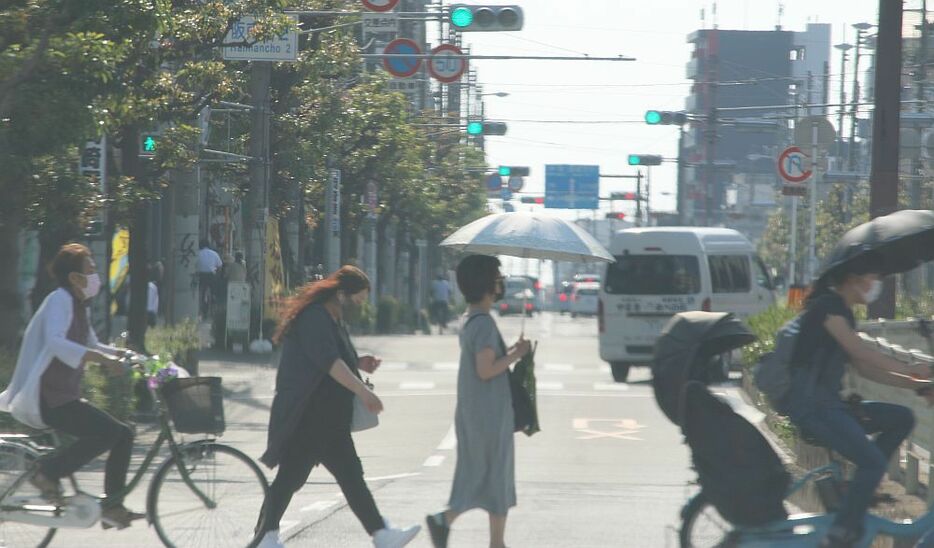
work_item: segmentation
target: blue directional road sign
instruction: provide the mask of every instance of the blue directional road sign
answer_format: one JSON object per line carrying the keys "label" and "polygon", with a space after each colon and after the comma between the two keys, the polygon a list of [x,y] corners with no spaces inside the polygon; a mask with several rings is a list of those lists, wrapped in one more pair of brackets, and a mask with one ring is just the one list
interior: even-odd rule
{"label": "blue directional road sign", "polygon": [[546,179],[545,208],[573,209],[599,209],[599,166],[579,165],[546,165]]}

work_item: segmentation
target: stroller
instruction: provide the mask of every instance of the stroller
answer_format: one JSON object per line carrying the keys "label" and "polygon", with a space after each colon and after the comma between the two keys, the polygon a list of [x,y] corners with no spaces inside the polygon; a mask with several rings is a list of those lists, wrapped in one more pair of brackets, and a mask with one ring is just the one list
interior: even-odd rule
{"label": "stroller", "polygon": [[694,311],[676,314],[669,322],[656,343],[652,382],[657,403],[668,418],[681,428],[692,454],[693,467],[697,470],[701,492],[689,501],[682,513],[685,519],[689,510],[699,504],[712,504],[723,518],[735,526],[754,527],[787,518],[783,502],[790,478],[780,459],[763,435],[750,423],[708,389],[708,385],[718,378],[718,356],[753,342],[756,338],[745,325],[731,314]]}

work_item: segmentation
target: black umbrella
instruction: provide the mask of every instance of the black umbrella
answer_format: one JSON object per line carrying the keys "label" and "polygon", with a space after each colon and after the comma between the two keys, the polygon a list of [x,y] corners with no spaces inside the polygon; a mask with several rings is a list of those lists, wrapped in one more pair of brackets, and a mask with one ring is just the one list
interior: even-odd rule
{"label": "black umbrella", "polygon": [[688,381],[697,381],[707,384],[711,381],[711,358],[753,342],[757,338],[742,322],[730,313],[693,311],[676,314],[666,325],[656,343],[652,371],[655,396],[659,406],[672,422],[680,424],[683,390]]}
{"label": "black umbrella", "polygon": [[821,274],[822,278],[832,273],[849,267],[864,266],[864,262],[871,261],[871,270],[884,275],[906,272],[925,262],[934,260],[934,210],[901,210],[891,214],[875,218],[848,231],[840,240],[829,255]]}

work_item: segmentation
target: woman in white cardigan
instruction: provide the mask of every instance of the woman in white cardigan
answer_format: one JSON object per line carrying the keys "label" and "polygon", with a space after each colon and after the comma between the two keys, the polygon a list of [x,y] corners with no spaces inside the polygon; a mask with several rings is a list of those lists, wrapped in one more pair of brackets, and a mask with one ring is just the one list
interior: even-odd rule
{"label": "woman in white cardigan", "polygon": [[133,429],[81,398],[81,382],[86,364],[97,363],[113,375],[120,374],[125,370],[117,357],[125,351],[99,343],[90,322],[88,302],[99,293],[101,281],[88,248],[79,244],[67,244],[61,248],[49,267],[50,273],[59,285],[44,301],[27,326],[12,380],[9,386],[0,396],[0,410],[10,413],[19,421],[33,428],[53,428],[76,438],[75,442],[44,459],[30,482],[48,498],[57,501],[61,496],[60,478],[69,476],[102,453],[109,450],[105,471],[105,500],[102,511],[103,527],[126,528],[132,520],[144,517],[125,508],[122,501],[133,443]]}

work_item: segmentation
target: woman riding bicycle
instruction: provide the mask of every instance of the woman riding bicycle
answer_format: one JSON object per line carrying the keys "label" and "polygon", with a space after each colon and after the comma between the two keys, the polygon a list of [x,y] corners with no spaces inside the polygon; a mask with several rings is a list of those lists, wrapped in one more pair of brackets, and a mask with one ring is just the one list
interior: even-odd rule
{"label": "woman riding bicycle", "polygon": [[[863,521],[890,459],[914,426],[914,417],[910,409],[902,406],[877,402],[847,403],[841,400],[842,382],[848,362],[861,377],[886,385],[914,390],[930,402],[934,402],[930,381],[912,378],[916,372],[900,362],[862,344],[857,334],[852,306],[871,303],[879,297],[882,285],[878,271],[878,258],[870,254],[865,259],[830,272],[817,281],[805,305],[792,363],[807,364],[795,372],[788,402],[789,417],[805,437],[838,453],[855,464],[857,468],[829,534],[822,542],[821,547],[849,547],[858,542],[863,532]],[[874,441],[867,439],[868,434],[878,434]]]}
{"label": "woman riding bicycle", "polygon": [[125,351],[100,343],[90,323],[88,304],[98,293],[101,282],[89,249],[81,244],[67,244],[60,249],[48,268],[59,288],[49,294],[27,326],[11,384],[0,396],[0,410],[10,413],[20,422],[37,429],[51,428],[77,438],[74,443],[42,460],[31,482],[48,500],[59,500],[62,494],[60,479],[71,475],[103,452],[110,451],[105,470],[105,492],[107,497],[102,506],[101,520],[104,527],[126,528],[134,520],[146,516],[125,509],[122,498],[134,439],[133,429],[81,398],[81,384],[86,364],[97,363],[114,375],[123,373],[123,367],[116,356],[122,356]]}

